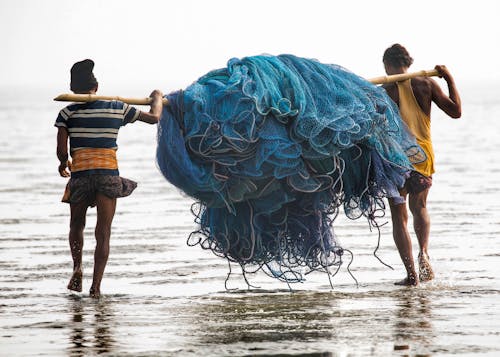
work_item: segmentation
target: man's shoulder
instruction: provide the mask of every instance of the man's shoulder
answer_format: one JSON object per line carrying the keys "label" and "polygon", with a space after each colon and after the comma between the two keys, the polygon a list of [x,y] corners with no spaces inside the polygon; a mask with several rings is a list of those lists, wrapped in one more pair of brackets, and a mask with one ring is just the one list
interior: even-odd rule
{"label": "man's shoulder", "polygon": [[387,83],[386,85],[385,83],[382,87],[391,98],[391,99],[396,100],[397,100],[398,92],[397,84],[395,83]]}
{"label": "man's shoulder", "polygon": [[412,85],[424,86],[429,87],[432,85],[432,79],[428,77],[416,77],[411,80]]}
{"label": "man's shoulder", "polygon": [[386,90],[387,91],[395,90],[397,88],[397,84],[394,82],[390,83],[387,83],[382,85],[382,88]]}
{"label": "man's shoulder", "polygon": [[89,109],[123,109],[126,105],[124,102],[116,100],[98,100],[88,104]]}
{"label": "man's shoulder", "polygon": [[62,110],[64,110],[72,112],[80,109],[86,103],[81,103],[77,102],[79,103],[72,103],[64,107]]}
{"label": "man's shoulder", "polygon": [[411,82],[413,91],[422,94],[430,94],[432,90],[432,79],[431,79],[427,77],[416,77],[411,80]]}

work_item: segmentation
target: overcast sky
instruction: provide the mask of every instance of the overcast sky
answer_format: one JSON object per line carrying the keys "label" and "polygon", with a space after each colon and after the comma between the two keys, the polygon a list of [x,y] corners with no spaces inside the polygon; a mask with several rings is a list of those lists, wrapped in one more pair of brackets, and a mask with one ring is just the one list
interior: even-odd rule
{"label": "overcast sky", "polygon": [[273,54],[289,53],[343,66],[366,78],[383,75],[382,54],[387,47],[397,42],[406,46],[415,60],[412,70],[429,69],[438,64],[446,64],[459,82],[473,80],[480,81],[500,80],[500,0],[463,1],[345,0],[246,0],[182,0],[176,1],[120,0],[0,0],[0,87],[45,88],[56,93],[69,91],[69,69],[74,62],[90,57],[96,61],[95,74],[100,83],[100,94],[128,95],[147,94],[155,87],[166,93],[186,86],[211,69],[223,67],[230,58],[268,53]]}

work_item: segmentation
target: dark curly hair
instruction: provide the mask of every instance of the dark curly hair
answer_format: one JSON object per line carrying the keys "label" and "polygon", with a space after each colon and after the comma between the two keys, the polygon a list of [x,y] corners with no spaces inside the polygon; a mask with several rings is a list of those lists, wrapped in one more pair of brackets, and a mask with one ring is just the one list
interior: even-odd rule
{"label": "dark curly hair", "polygon": [[399,44],[395,44],[385,50],[383,57],[383,63],[390,65],[394,67],[410,67],[413,62],[413,58],[409,54],[405,47]]}

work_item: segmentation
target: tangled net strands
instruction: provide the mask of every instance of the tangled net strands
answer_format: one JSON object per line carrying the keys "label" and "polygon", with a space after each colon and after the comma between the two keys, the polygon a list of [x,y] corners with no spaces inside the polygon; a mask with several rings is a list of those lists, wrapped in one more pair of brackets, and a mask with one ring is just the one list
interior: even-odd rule
{"label": "tangled net strands", "polygon": [[341,67],[290,55],[271,56],[263,55],[230,60],[226,68],[211,71],[184,90],[167,95],[170,105],[164,108],[158,131],[157,163],[162,173],[168,181],[196,200],[192,210],[199,228],[188,237],[188,244],[200,246],[241,266],[244,274],[260,270],[287,283],[302,281],[307,273],[318,270],[330,273],[332,267],[338,272],[344,252],[333,232],[332,225],[342,206],[346,215],[353,220],[364,216],[377,228],[375,219],[385,211],[384,197],[400,197],[397,188],[403,185],[406,174],[411,168],[410,159],[421,155],[420,149],[403,125],[396,107],[383,90]]}

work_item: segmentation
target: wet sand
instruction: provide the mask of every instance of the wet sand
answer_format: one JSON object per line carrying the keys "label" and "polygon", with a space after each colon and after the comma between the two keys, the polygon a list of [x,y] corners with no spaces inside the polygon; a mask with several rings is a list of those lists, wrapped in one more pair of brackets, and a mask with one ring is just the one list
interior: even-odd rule
{"label": "wet sand", "polygon": [[[8,130],[0,142],[0,356],[86,356],[99,354],[113,356],[235,356],[300,355],[321,356],[454,355],[495,356],[500,354],[500,213],[500,163],[496,148],[499,138],[500,95],[492,93],[486,98],[473,88],[463,89],[464,117],[458,121],[447,119],[434,108],[433,131],[437,161],[437,171],[429,199],[429,209],[432,219],[430,256],[437,278],[416,288],[398,287],[392,284],[403,277],[403,268],[392,240],[390,224],[383,226],[378,256],[395,269],[386,268],[373,255],[378,237],[363,220],[351,221],[342,216],[336,221],[335,230],[343,245],[354,253],[351,271],[359,285],[353,279],[344,265],[332,280],[333,290],[325,273],[308,274],[306,282],[292,285],[292,292],[287,285],[259,274],[248,278],[257,288],[248,289],[236,265],[225,287],[228,270],[227,262],[202,249],[185,245],[188,235],[195,228],[190,211],[191,199],[185,197],[163,179],[154,164],[155,144],[155,127],[139,123],[120,130],[118,154],[122,176],[136,180],[140,185],[131,197],[119,199],[112,232],[110,257],[102,285],[102,299],[89,299],[94,243],[95,209],[90,211],[85,232],[83,293],[73,293],[66,289],[72,266],[67,239],[69,207],[59,202],[66,182],[58,176],[53,122],[61,105],[47,99],[22,110],[16,103],[0,104],[0,121]],[[380,222],[391,221],[388,213]]]}

